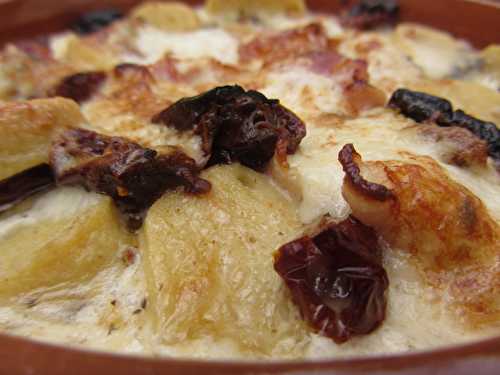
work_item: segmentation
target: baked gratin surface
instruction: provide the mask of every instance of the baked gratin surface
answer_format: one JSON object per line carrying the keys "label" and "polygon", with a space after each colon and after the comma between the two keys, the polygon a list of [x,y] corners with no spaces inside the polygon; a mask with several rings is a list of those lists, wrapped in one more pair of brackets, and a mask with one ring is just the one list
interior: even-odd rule
{"label": "baked gratin surface", "polygon": [[[396,2],[367,1],[338,15],[313,13],[299,0],[278,1],[208,0],[204,7],[194,8],[178,3],[143,3],[124,17],[105,13],[106,28],[96,28],[96,14],[80,21],[74,31],[5,46],[0,55],[0,332],[46,341],[107,351],[183,357],[263,359],[338,357],[412,351],[465,342],[500,334],[500,158],[498,128],[500,121],[500,45],[480,51],[446,33],[423,25],[398,23]],[[349,281],[349,286],[328,283],[333,270]],[[297,268],[297,263],[310,261],[309,268]],[[348,265],[339,270],[339,258]]]}

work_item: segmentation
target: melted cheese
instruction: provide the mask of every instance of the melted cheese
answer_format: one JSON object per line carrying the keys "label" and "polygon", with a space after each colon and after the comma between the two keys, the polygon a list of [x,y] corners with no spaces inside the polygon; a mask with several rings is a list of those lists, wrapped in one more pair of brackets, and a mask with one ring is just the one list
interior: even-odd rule
{"label": "melted cheese", "polygon": [[441,78],[459,74],[478,64],[478,57],[472,49],[466,42],[455,39],[447,33],[438,31],[434,29],[420,25],[410,24],[402,24],[397,27],[395,33],[395,43],[400,48],[424,71],[426,75],[432,78]]}
{"label": "melted cheese", "polygon": [[[386,110],[375,110],[359,118],[345,121],[327,120],[315,125],[309,121],[309,134],[302,144],[298,153],[290,158],[290,164],[300,174],[303,194],[303,200],[301,204],[301,216],[304,222],[311,222],[321,215],[328,213],[336,218],[344,218],[349,209],[341,194],[341,187],[344,174],[338,160],[338,153],[345,144],[352,143],[365,160],[402,160],[402,152],[409,152],[419,155],[428,155],[440,161],[440,147],[433,141],[427,141],[415,131],[413,122]],[[480,171],[461,168],[441,162],[441,164],[455,180],[463,184],[481,199],[492,215],[500,219],[500,203],[497,197],[500,192],[500,178],[492,165]]]}
{"label": "melted cheese", "polygon": [[217,28],[203,29],[190,32],[166,32],[145,24],[139,31],[135,44],[135,46],[142,57],[128,56],[124,57],[125,62],[141,63],[143,64],[154,63],[168,53],[177,58],[184,59],[192,59],[204,57],[210,57],[224,64],[233,65],[237,64],[238,60],[238,42],[235,38],[225,31]]}
{"label": "melted cheese", "polygon": [[341,86],[335,82],[332,78],[323,76],[309,71],[304,68],[291,66],[272,73],[267,78],[267,85],[260,90],[267,96],[273,98],[280,98],[280,102],[287,107],[292,109],[300,116],[305,116],[316,113],[326,113],[345,114],[346,112],[344,99]]}
{"label": "melted cheese", "polygon": [[60,220],[70,219],[79,213],[84,209],[97,205],[101,199],[98,195],[82,193],[81,189],[75,188],[62,188],[44,194],[41,198],[36,200],[33,205],[28,211],[15,213],[11,215],[8,211],[2,218],[0,229],[0,241],[22,227],[28,227],[34,224],[50,219],[58,218]]}

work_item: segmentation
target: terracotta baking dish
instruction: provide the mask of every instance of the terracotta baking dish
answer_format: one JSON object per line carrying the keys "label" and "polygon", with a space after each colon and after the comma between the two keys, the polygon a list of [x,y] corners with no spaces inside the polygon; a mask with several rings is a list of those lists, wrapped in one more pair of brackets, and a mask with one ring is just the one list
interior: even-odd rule
{"label": "terracotta baking dish", "polygon": [[[328,360],[309,362],[276,362],[268,363],[157,359],[107,354],[61,347],[8,336],[0,334],[0,375],[20,375],[121,374],[125,375],[224,374],[294,374],[298,375],[341,374],[385,374],[496,375],[500,374],[500,338],[455,347],[412,354],[341,360]],[[479,48],[492,43],[500,43],[500,1],[442,0],[400,0],[403,20],[419,22],[450,31],[455,35],[467,39]],[[10,41],[59,30],[65,28],[83,11],[111,6],[127,9],[141,0],[68,0],[64,1],[50,0],[0,0],[0,44]],[[311,9],[331,12],[337,11],[346,0],[308,0]],[[185,1],[193,5],[199,1]]]}

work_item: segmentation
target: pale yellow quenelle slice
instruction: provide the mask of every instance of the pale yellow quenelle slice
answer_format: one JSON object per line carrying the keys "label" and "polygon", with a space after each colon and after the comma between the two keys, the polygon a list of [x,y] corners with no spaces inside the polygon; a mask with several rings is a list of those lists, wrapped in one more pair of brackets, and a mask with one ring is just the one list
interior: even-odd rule
{"label": "pale yellow quenelle slice", "polygon": [[476,117],[484,121],[491,121],[498,124],[500,121],[500,93],[487,87],[475,82],[452,80],[423,80],[409,84],[408,88],[444,98],[452,102],[454,109],[460,109],[471,115]]}
{"label": "pale yellow quenelle slice", "polygon": [[[307,338],[307,332],[284,285],[273,268],[273,253],[280,246],[296,237],[302,229],[293,204],[272,185],[267,177],[239,165],[214,167],[201,175],[212,183],[214,189],[207,196],[194,197],[178,192],[168,193],[151,208],[145,222],[140,242],[145,262],[151,310],[155,323],[155,331],[163,343],[171,347],[188,346],[195,341],[207,339],[211,342],[230,342],[237,352],[262,357],[270,356],[291,357],[300,356],[302,345]],[[218,356],[231,356],[229,351]]]}
{"label": "pale yellow quenelle slice", "polygon": [[77,104],[71,100],[59,98],[41,99],[27,101],[6,103],[0,106],[0,180],[39,164],[48,162],[49,147],[56,132],[71,127],[79,127],[85,122]]}
{"label": "pale yellow quenelle slice", "polygon": [[153,26],[166,31],[187,31],[196,29],[202,24],[193,8],[185,4],[178,2],[147,2],[136,7],[131,13],[131,18],[139,19]]}
{"label": "pale yellow quenelle slice", "polygon": [[0,299],[10,297],[40,289],[58,286],[63,283],[79,283],[92,277],[119,257],[120,252],[132,243],[132,237],[123,229],[113,203],[108,197],[88,192],[80,188],[64,187],[37,196],[10,211],[0,216]]}
{"label": "pale yellow quenelle slice", "polygon": [[251,15],[258,14],[263,12],[268,13],[272,13],[276,12],[280,13],[297,14],[304,14],[307,8],[304,0],[207,0],[205,6],[209,13],[228,15],[226,14],[237,13],[243,15]]}

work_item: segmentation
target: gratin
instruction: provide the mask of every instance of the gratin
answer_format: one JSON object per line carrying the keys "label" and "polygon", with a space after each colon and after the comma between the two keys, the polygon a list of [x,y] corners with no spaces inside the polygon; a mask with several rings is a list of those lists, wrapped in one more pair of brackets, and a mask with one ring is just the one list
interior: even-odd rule
{"label": "gratin", "polygon": [[183,357],[264,359],[338,357],[420,350],[483,338],[500,333],[500,166],[498,126],[500,122],[500,47],[494,45],[480,51],[446,33],[422,25],[397,22],[397,2],[363,1],[338,16],[309,12],[301,0],[276,1],[208,0],[204,7],[194,8],[178,3],[143,3],[122,19],[116,12],[85,15],[72,31],[7,45],[0,54],[0,331],[52,342],[109,351]]}

